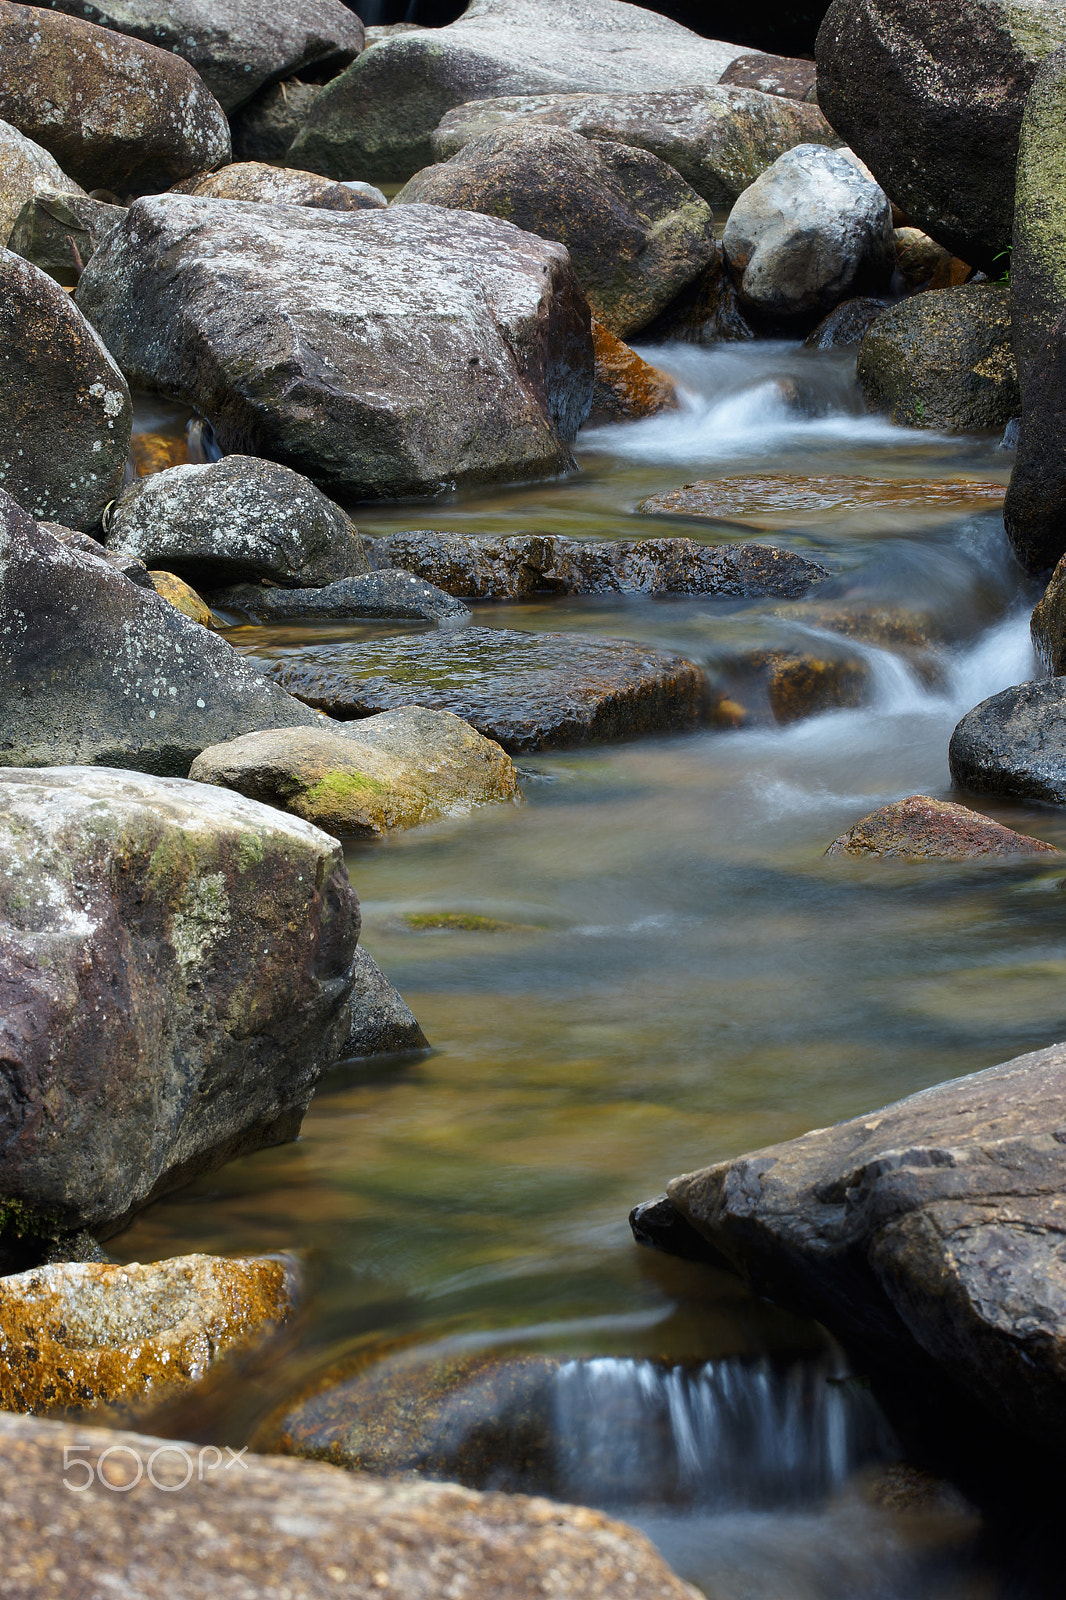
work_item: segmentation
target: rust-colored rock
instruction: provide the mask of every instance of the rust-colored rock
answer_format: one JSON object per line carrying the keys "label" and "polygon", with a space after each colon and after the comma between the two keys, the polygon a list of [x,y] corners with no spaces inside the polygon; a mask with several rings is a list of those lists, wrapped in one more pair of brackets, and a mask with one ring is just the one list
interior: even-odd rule
{"label": "rust-colored rock", "polygon": [[198,1383],[220,1356],[256,1344],[290,1314],[297,1285],[292,1262],[279,1257],[232,1259],[192,1255],[147,1264],[109,1265],[65,1261],[0,1279],[0,1408],[35,1413],[62,1409],[112,1407],[139,1415]]}
{"label": "rust-colored rock", "polygon": [[187,437],[153,433],[134,433],[130,440],[129,459],[136,476],[141,477],[165,471],[172,467],[188,463],[189,458]]}
{"label": "rust-colored rock", "polygon": [[590,418],[592,422],[635,420],[677,408],[679,402],[675,383],[669,376],[648,362],[594,319],[591,325],[595,357],[595,380]]}
{"label": "rust-colored rock", "polygon": [[148,574],[154,590],[185,616],[207,627],[214,627],[214,619],[210,607],[192,587],[174,574],[163,570],[151,570]]}
{"label": "rust-colored rock", "polygon": [[917,795],[889,804],[861,819],[827,848],[827,856],[847,855],[858,857],[961,860],[993,856],[1027,856],[1059,853],[1056,847],[1044,841],[1023,835],[959,804]]}
{"label": "rust-colored rock", "polygon": [[888,510],[907,507],[957,512],[988,507],[1002,501],[1007,490],[1004,484],[963,479],[872,479],[846,475],[816,478],[781,473],[694,482],[674,491],[653,495],[639,504],[638,511],[656,514],[666,513],[714,519],[790,520],[799,515],[845,512],[857,509]]}

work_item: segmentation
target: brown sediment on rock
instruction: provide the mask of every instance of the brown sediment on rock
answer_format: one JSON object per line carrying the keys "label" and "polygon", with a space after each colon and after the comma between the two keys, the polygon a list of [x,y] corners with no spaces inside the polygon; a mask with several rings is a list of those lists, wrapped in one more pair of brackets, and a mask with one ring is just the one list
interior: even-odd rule
{"label": "brown sediment on rock", "polygon": [[894,802],[862,818],[828,847],[827,856],[847,855],[859,857],[962,860],[993,856],[1028,856],[1060,853],[1053,844],[1022,834],[960,804],[918,795]]}
{"label": "brown sediment on rock", "polygon": [[646,361],[593,318],[592,331],[595,360],[595,376],[591,422],[635,420],[677,408],[679,403],[676,385],[668,375]]}

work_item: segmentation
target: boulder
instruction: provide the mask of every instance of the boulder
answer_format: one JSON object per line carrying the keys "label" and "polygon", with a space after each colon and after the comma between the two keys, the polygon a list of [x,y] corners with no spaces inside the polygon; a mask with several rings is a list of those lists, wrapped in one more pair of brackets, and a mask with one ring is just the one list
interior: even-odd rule
{"label": "boulder", "polygon": [[595,380],[590,421],[596,423],[636,420],[679,407],[677,386],[668,375],[646,361],[597,321],[593,319],[592,330],[595,359]]}
{"label": "boulder", "polygon": [[712,258],[715,252],[713,216],[710,208],[669,165],[647,152],[613,142],[588,140],[567,130],[519,121],[474,138],[449,160],[416,174],[394,199],[393,206],[421,203],[502,216],[530,233],[565,244],[595,318],[619,338],[646,326]]}
{"label": "boulder", "polygon": [[347,1057],[365,1057],[429,1049],[429,1042],[411,1010],[364,947],[360,945],[356,952],[351,1000],[351,1028],[343,1054]]}
{"label": "boulder", "polygon": [[953,0],[952,5],[930,5],[927,0],[833,0],[819,31],[817,49],[819,104],[833,127],[869,167],[909,220],[960,259],[998,275],[995,258],[1010,246],[1019,127],[1026,98],[1041,60],[1066,39],[1066,4],[1061,0]]}
{"label": "boulder", "polygon": [[894,422],[913,427],[972,430],[999,430],[1020,410],[1020,396],[1011,341],[1009,290],[987,285],[968,285],[959,288],[927,292],[898,303],[878,318],[864,338],[859,353],[857,373],[868,407],[888,412]]}
{"label": "boulder", "polygon": [[381,41],[320,92],[290,150],[293,161],[335,177],[362,171],[381,181],[403,181],[433,159],[429,138],[447,110],[475,99],[528,94],[665,90],[714,84],[728,65],[746,52],[740,47],[702,38],[646,9],[614,0],[482,0],[450,26],[395,36]]}
{"label": "boulder", "polygon": [[1066,557],[1057,564],[1048,585],[1032,613],[1030,629],[1034,649],[1041,664],[1047,673],[1054,677],[1066,675]]}
{"label": "boulder", "polygon": [[958,261],[941,245],[917,228],[905,226],[894,230],[893,237],[897,271],[905,289],[912,293],[928,288],[936,289],[954,287],[959,283],[965,282],[971,271],[967,264]]}
{"label": "boulder", "polygon": [[843,348],[860,345],[867,331],[887,307],[887,301],[876,297],[862,296],[842,302],[824,318],[804,341],[805,348],[824,349]]}
{"label": "boulder", "polygon": [[121,194],[150,192],[230,159],[230,136],[225,114],[193,68],[175,54],[71,16],[5,0],[0,6],[0,47],[5,69],[0,85],[0,115],[53,154],[65,173],[89,190],[105,187]]}
{"label": "boulder", "polygon": [[232,151],[235,162],[258,162],[281,163],[307,116],[312,102],[322,88],[320,84],[291,78],[262,89],[231,116]]}
{"label": "boulder", "polygon": [[293,1310],[296,1287],[295,1264],[280,1257],[226,1259],[202,1255],[190,1255],[148,1264],[56,1263],[0,1279],[0,1409],[36,1413],[68,1409],[118,1408],[123,1414],[142,1414],[196,1386],[221,1357],[260,1344]]}
{"label": "boulder", "polygon": [[132,426],[132,403],[126,380],[96,333],[54,279],[16,254],[0,249],[0,486],[34,517],[84,530],[98,526],[105,506],[121,487]]}
{"label": "boulder", "polygon": [[642,340],[652,343],[679,341],[711,346],[723,342],[747,342],[757,337],[757,317],[741,305],[736,286],[724,262],[721,246],[717,244],[714,259],[676,298],[657,319],[642,332]]}
{"label": "boulder", "polygon": [[821,145],[802,144],[784,154],[746,189],[731,211],[721,240],[725,261],[736,282],[742,303],[764,317],[785,318],[823,314],[857,291],[887,287],[893,265],[891,206],[886,194],[841,153]]}
{"label": "boulder", "polygon": [[348,516],[304,477],[286,467],[253,456],[230,455],[215,463],[181,465],[134,480],[108,512],[104,539],[109,550],[137,556],[147,564],[172,570],[198,588],[253,578],[296,588],[316,587],[369,570],[357,530]]}
{"label": "boulder", "polygon": [[1060,677],[1019,684],[993,695],[965,714],[953,732],[949,747],[949,764],[953,783],[962,790],[1034,800],[1059,805],[1066,804],[1066,678]]}
{"label": "boulder", "polygon": [[530,634],[501,629],[469,628],[457,633],[386,637],[350,645],[314,647],[269,665],[270,676],[293,694],[345,721],[412,704],[453,712],[513,754],[573,746],[691,728],[702,716],[705,688],[702,670],[685,659],[653,648],[603,637],[552,633]]}
{"label": "boulder", "polygon": [[754,89],[695,86],[683,88],[591,94],[548,94],[477,99],[448,111],[430,139],[436,161],[446,160],[476,138],[516,121],[559,126],[590,139],[611,141],[646,150],[674,168],[697,193],[713,205],[732,205],[742,192],[784,152],[801,143],[839,144],[838,138],[816,107],[771,97]]}
{"label": "boulder", "polygon": [[1021,426],[1017,443],[1018,452],[1004,510],[1005,525],[1016,556],[1028,571],[1041,571],[1053,565],[1066,550],[1066,456],[1063,446],[1066,415],[1066,142],[1063,119],[1066,114],[1066,50],[1058,50],[1042,65],[1026,105],[1019,150],[1013,251],[1010,260],[1011,326],[1021,388]]}
{"label": "boulder", "polygon": [[39,193],[82,195],[81,187],[65,174],[49,152],[8,123],[0,120],[0,247],[7,246],[12,228],[23,209]]}
{"label": "boulder", "polygon": [[58,524],[42,522],[38,525],[41,531],[51,535],[63,545],[105,562],[115,570],[139,586],[148,589],[154,588],[152,578],[144,564],[136,558],[107,551],[93,536]]}
{"label": "boulder", "polygon": [[4,1092],[0,1097],[0,1195],[37,1219],[39,1231],[112,1231],[149,1199],[238,1154],[295,1136],[320,1071],[340,1054],[351,1026],[348,1006],[360,914],[337,841],[311,825],[217,788],[112,769],[11,769],[0,775],[0,971]]}
{"label": "boulder", "polygon": [[237,108],[265,84],[312,66],[321,72],[340,71],[362,51],[365,31],[358,16],[338,0],[287,0],[283,7],[261,0],[90,0],[27,0],[31,5],[48,6],[180,56],[194,68],[227,114]]}
{"label": "boulder", "polygon": [[594,371],[588,308],[565,251],[498,219],[414,205],[348,214],[168,195],[139,201],[89,264],[76,296],[133,383],[169,392],[208,417],[223,449],[248,450],[304,472],[332,494],[364,498],[433,493],[478,483],[556,475],[574,465],[569,445],[589,409]]}
{"label": "boulder", "polygon": [[876,479],[846,474],[811,477],[787,473],[764,473],[750,476],[699,481],[648,497],[637,506],[639,512],[718,521],[756,519],[764,523],[790,525],[797,516],[852,512],[859,508],[875,510],[911,507],[926,513],[941,511],[952,514],[998,506],[1005,492],[1001,483],[964,479]]}
{"label": "boulder", "polygon": [[413,572],[453,595],[482,600],[523,600],[547,594],[717,594],[735,598],[798,597],[828,576],[826,569],[799,554],[759,544],[705,545],[689,539],[582,541],[549,534],[521,534],[496,538],[426,530],[392,534],[374,542],[372,558]]}
{"label": "boulder", "polygon": [[26,202],[15,221],[8,240],[9,249],[46,272],[64,286],[74,287],[85,265],[107,234],[125,215],[124,209],[89,197],[60,190],[41,188]]}
{"label": "boulder", "polygon": [[1009,857],[1060,854],[1054,845],[1019,833],[961,805],[924,796],[913,796],[890,804],[862,818],[829,846],[825,854],[884,859],[978,859],[990,856]]}
{"label": "boulder", "polygon": [[[218,1600],[299,1596],[301,1600],[374,1600],[385,1591],[412,1600],[500,1600],[500,1596],[562,1596],[579,1600],[702,1600],[697,1591],[674,1575],[643,1534],[596,1511],[533,1498],[475,1491],[416,1479],[383,1480],[322,1465],[115,1431],[0,1415],[0,1460],[8,1490],[0,1504],[0,1545],[5,1551],[5,1581],[14,1600],[32,1600],[61,1572],[66,1594],[135,1593],[139,1600],[191,1600],[209,1593]],[[76,1552],[76,1588],[66,1578]]]}
{"label": "boulder", "polygon": [[514,763],[502,749],[453,714],[410,704],[336,729],[293,729],[252,733],[202,751],[190,768],[191,780],[219,785],[294,814],[334,835],[369,838],[450,816],[467,814],[478,804],[520,800]]}
{"label": "boulder", "polygon": [[435,622],[443,626],[463,626],[472,616],[468,607],[439,588],[400,568],[388,568],[356,577],[347,578],[317,588],[291,589],[245,584],[214,592],[211,600],[218,610],[239,612],[258,622],[279,620],[376,618]]}
{"label": "boulder", "polygon": [[736,59],[719,78],[720,85],[755,89],[762,93],[817,104],[817,69],[814,60],[769,54],[753,54]]}
{"label": "boulder", "polygon": [[234,163],[211,173],[200,174],[173,187],[173,191],[206,198],[251,201],[274,205],[300,205],[328,210],[347,211],[384,208],[387,202],[384,196],[370,185],[338,183],[314,173],[277,167],[255,160]]}
{"label": "boulder", "polygon": [[148,573],[153,590],[182,614],[206,627],[214,627],[214,618],[210,607],[194,589],[174,574],[163,570],[156,570]]}
{"label": "boulder", "polygon": [[676,1179],[667,1191],[676,1209],[760,1292],[801,1306],[870,1357],[916,1371],[936,1389],[958,1389],[998,1419],[1061,1452],[1066,1413],[1066,1298],[1061,1223],[1066,1186],[1062,1141],[1066,1115],[1066,1046],[1055,1046],[932,1088],[871,1113]]}
{"label": "boulder", "polygon": [[184,616],[159,595],[128,580],[105,558],[68,546],[22,512],[9,497],[0,494],[0,767],[81,764],[129,767],[184,777],[194,757],[206,746],[255,728],[316,724],[320,720],[282,692],[225,641]]}

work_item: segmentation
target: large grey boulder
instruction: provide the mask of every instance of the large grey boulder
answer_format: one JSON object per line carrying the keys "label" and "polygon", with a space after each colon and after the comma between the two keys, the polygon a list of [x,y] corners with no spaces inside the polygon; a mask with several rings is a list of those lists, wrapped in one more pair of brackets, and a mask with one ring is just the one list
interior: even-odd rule
{"label": "large grey boulder", "polygon": [[50,153],[9,123],[0,120],[0,246],[7,246],[12,228],[23,209],[39,192],[48,191],[79,196],[83,194],[81,187],[65,174]]}
{"label": "large grey boulder", "polygon": [[891,205],[885,193],[841,153],[816,144],[802,144],[782,155],[745,190],[731,211],[722,239],[725,261],[736,282],[742,303],[764,317],[775,318],[822,314],[855,293],[887,287],[894,263]]}
{"label": "large grey boulder", "polygon": [[465,102],[504,95],[672,89],[713,84],[732,61],[748,53],[742,47],[704,39],[673,22],[621,0],[474,0],[458,21],[447,27],[393,36],[376,44],[317,96],[289,152],[294,163],[337,177],[366,174],[376,181],[404,180],[432,160],[430,136],[446,111]]}
{"label": "large grey boulder", "polygon": [[962,790],[1008,796],[1060,805],[1066,804],[1066,677],[1060,676],[1013,686],[989,698],[967,712],[955,728],[949,746],[949,764],[953,782]]}
{"label": "large grey boulder", "polygon": [[1019,129],[1026,98],[1042,59],[1066,40],[1065,0],[952,0],[951,5],[920,0],[834,0],[822,23],[817,44],[819,102],[831,124],[865,163],[910,220],[965,262],[999,274],[995,258],[1010,245]]}
{"label": "large grey boulder", "polygon": [[320,720],[265,679],[224,640],[184,616],[160,596],[123,576],[108,560],[67,545],[33,521],[7,495],[0,495],[0,766],[39,766],[74,763],[128,767],[183,777],[201,748],[252,729],[315,724]]}
{"label": "large grey boulder", "polygon": [[573,465],[569,445],[590,407],[594,364],[588,307],[564,249],[497,219],[416,205],[345,214],[166,195],[139,201],[94,257],[78,286],[77,300],[133,383],[178,397],[208,417],[224,449],[249,450],[304,472],[332,495],[365,497],[434,493],[460,485],[553,475]]}
{"label": "large grey boulder", "polygon": [[5,67],[0,81],[0,116],[51,152],[65,173],[89,190],[105,186],[122,195],[155,190],[230,159],[230,134],[224,112],[195,71],[179,56],[76,18],[26,5],[0,5],[0,53]]}
{"label": "large grey boulder", "polygon": [[1010,288],[1012,338],[1021,391],[1021,423],[1016,460],[1004,508],[1005,525],[1016,556],[1029,571],[1039,571],[1053,565],[1066,550],[1066,464],[1062,443],[1066,430],[1066,116],[1066,50],[1058,50],[1043,63],[1027,102],[1020,136]]}
{"label": "large grey boulder", "polygon": [[1066,1045],[1057,1045],[945,1083],[868,1114],[673,1180],[667,1192],[676,1210],[760,1292],[799,1305],[883,1361],[916,1365],[938,1388],[958,1386],[990,1414],[1061,1452],[1066,1415],[1066,1264],[1062,1248],[1062,1216],[1066,1193],[1063,1141],[1066,1124]]}
{"label": "large grey boulder", "polygon": [[672,166],[698,194],[713,205],[728,205],[783,153],[801,143],[840,144],[817,106],[766,94],[750,88],[692,86],[673,90],[507,96],[475,100],[448,111],[430,139],[436,161],[447,160],[474,139],[498,127],[519,121],[563,127],[588,139],[607,140],[644,149]]}
{"label": "large grey boulder", "polygon": [[105,506],[121,485],[132,425],[132,404],[127,382],[97,334],[64,291],[50,276],[12,252],[0,249],[0,486],[33,516],[83,530],[98,526]]}
{"label": "large grey boulder", "polygon": [[874,320],[859,349],[857,376],[867,402],[872,408],[887,411],[895,422],[913,427],[1000,430],[1019,411],[1020,398],[1011,341],[1011,319],[1008,290],[994,286],[979,284],[925,292],[898,303]]}
{"label": "large grey boulder", "polygon": [[356,529],[347,514],[320,492],[308,479],[277,463],[243,455],[230,455],[215,463],[179,465],[135,480],[111,507],[106,518],[105,544],[110,551],[135,556],[149,567],[173,572],[198,589],[255,578],[291,588],[317,587],[370,570]]}
{"label": "large grey boulder", "polygon": [[237,1154],[295,1136],[320,1071],[337,1057],[346,1042],[359,913],[337,840],[306,823],[217,788],[123,771],[65,767],[0,773],[0,1037],[0,1191],[25,1232],[28,1216],[41,1228],[109,1230],[151,1197]]}
{"label": "large grey boulder", "polygon": [[569,130],[520,121],[491,130],[465,145],[456,155],[415,175],[395,198],[394,207],[418,202],[503,217],[530,233],[565,244],[595,319],[619,337],[628,337],[647,325],[715,255],[714,224],[711,209],[671,167],[646,151],[613,142],[591,141]]}
{"label": "large grey boulder", "polygon": [[362,51],[365,31],[358,16],[338,0],[287,0],[281,7],[266,0],[91,0],[28,0],[29,4],[43,6],[81,18],[183,57],[196,71],[227,113],[237,108],[263,85],[313,65],[320,70],[341,70]]}

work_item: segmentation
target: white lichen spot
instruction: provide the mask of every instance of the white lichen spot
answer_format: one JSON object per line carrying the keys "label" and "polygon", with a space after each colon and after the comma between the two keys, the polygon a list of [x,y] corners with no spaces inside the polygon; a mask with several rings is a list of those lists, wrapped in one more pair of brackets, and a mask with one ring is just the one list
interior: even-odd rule
{"label": "white lichen spot", "polygon": [[175,912],[172,925],[172,942],[177,958],[184,970],[201,961],[208,950],[222,939],[230,927],[231,917],[225,875],[220,871],[190,881],[182,901]]}

